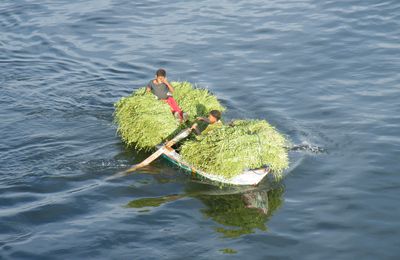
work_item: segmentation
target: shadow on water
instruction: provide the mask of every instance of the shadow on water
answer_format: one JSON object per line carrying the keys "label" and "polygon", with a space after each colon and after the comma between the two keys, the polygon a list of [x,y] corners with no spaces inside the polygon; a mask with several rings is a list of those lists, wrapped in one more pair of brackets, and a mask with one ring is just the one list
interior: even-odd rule
{"label": "shadow on water", "polygon": [[170,202],[176,201],[183,198],[194,198],[201,201],[205,207],[201,211],[205,218],[209,218],[222,226],[214,227],[215,232],[222,234],[225,238],[235,238],[244,235],[254,233],[256,229],[266,232],[268,229],[266,224],[276,210],[282,205],[284,189],[283,185],[277,184],[272,187],[265,185],[262,187],[248,187],[244,188],[240,187],[223,188],[213,187],[198,183],[192,182],[186,188],[186,192],[182,194],[173,194],[160,197],[143,198],[130,201],[126,206],[127,207],[148,210],[153,207],[158,207]]}

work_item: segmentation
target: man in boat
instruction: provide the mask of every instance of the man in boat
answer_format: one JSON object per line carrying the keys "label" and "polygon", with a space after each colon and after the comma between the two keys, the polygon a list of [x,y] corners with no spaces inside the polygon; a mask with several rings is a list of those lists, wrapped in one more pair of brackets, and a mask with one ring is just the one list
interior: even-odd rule
{"label": "man in boat", "polygon": [[221,120],[221,112],[218,110],[211,110],[207,118],[203,117],[199,117],[198,116],[197,121],[202,121],[207,123],[208,124],[206,128],[202,131],[199,130],[198,125],[197,123],[193,124],[191,128],[197,135],[204,134],[217,127],[221,127],[223,124]]}
{"label": "man in boat", "polygon": [[166,75],[166,71],[163,69],[158,69],[156,73],[155,79],[151,80],[146,87],[146,91],[154,94],[158,99],[163,101],[169,105],[174,116],[182,122],[187,120],[188,116],[186,113],[184,113],[175,100],[172,95],[174,90],[171,84],[167,80]]}

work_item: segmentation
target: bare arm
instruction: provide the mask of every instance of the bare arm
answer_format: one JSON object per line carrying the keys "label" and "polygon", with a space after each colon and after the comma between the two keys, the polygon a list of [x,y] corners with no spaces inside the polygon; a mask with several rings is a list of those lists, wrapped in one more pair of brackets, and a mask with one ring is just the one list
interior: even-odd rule
{"label": "bare arm", "polygon": [[171,93],[175,92],[174,91],[174,90],[171,84],[165,79],[164,78],[163,82],[168,88]]}
{"label": "bare arm", "polygon": [[197,117],[196,120],[201,121],[203,121],[207,123],[210,123],[209,119],[204,117]]}
{"label": "bare arm", "polygon": [[146,92],[149,93],[151,92],[151,86],[150,82],[149,82],[146,87]]}
{"label": "bare arm", "polygon": [[198,126],[196,122],[195,124],[192,125],[191,130],[193,131],[194,130],[196,135],[200,135],[201,133],[199,129],[198,130]]}

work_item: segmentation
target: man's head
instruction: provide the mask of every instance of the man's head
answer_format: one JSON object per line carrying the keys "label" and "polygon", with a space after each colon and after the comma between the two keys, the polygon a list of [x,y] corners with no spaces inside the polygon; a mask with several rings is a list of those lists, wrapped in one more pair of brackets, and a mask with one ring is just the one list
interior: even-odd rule
{"label": "man's head", "polygon": [[159,68],[156,72],[156,77],[159,78],[165,78],[166,76],[166,72],[165,70],[160,68],[160,70]]}
{"label": "man's head", "polygon": [[214,110],[210,111],[208,118],[209,119],[211,124],[212,124],[218,121],[219,119],[220,121],[221,116],[221,112],[218,110]]}

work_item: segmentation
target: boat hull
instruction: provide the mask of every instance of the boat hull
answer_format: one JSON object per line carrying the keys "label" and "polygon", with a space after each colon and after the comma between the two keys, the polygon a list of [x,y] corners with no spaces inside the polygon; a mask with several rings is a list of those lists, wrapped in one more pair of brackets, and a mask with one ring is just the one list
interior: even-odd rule
{"label": "boat hull", "polygon": [[229,179],[219,175],[207,173],[197,169],[188,163],[172,148],[168,148],[163,152],[162,157],[166,159],[170,162],[182,169],[187,173],[191,175],[196,178],[205,179],[212,182],[217,183],[232,185],[256,185],[261,182],[264,177],[270,172],[270,167],[266,166],[262,168],[256,169],[247,170],[240,174],[234,177]]}

